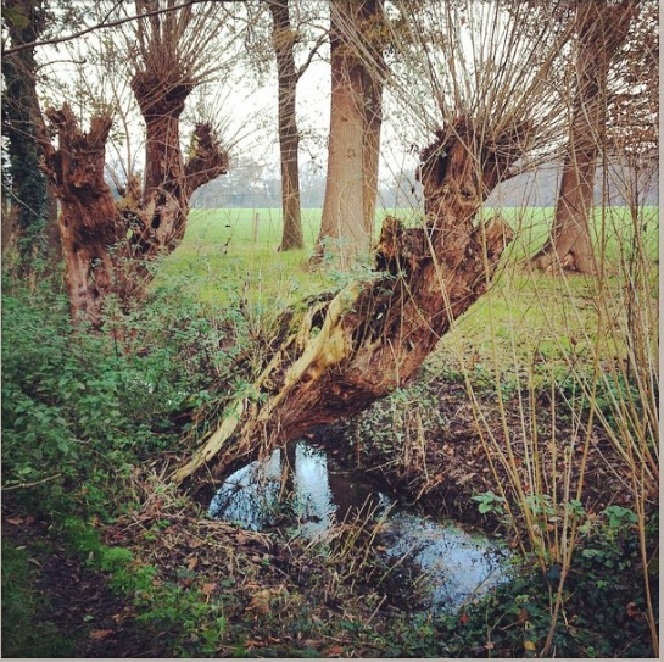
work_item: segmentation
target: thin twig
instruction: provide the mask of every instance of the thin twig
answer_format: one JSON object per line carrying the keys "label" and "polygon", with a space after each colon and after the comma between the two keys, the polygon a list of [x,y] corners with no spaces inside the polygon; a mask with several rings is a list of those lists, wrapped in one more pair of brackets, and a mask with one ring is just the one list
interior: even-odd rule
{"label": "thin twig", "polygon": [[15,485],[7,486],[2,486],[0,489],[2,491],[13,491],[19,489],[27,488],[36,486],[56,479],[61,476],[61,472],[52,476],[45,478],[41,480],[30,483],[23,483]]}

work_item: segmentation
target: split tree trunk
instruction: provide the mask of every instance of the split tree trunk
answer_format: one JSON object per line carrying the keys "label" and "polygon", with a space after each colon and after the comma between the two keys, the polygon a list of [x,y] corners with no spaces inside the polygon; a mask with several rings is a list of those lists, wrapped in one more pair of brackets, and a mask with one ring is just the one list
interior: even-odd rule
{"label": "split tree trunk", "polygon": [[368,48],[373,22],[382,16],[381,0],[363,0],[359,2],[348,0],[331,0],[330,7],[331,81],[330,122],[328,152],[328,168],[320,232],[312,263],[318,263],[326,252],[338,258],[338,266],[344,270],[369,257],[373,233],[378,175],[378,159],[381,116],[382,86],[371,66],[380,66],[381,58],[376,48],[375,64],[370,65],[359,56],[356,45],[348,41],[349,26],[355,27],[356,38],[366,39]]}
{"label": "split tree trunk", "polygon": [[258,453],[269,454],[276,447],[303,436],[311,427],[357,414],[375,401],[407,383],[453,322],[485,292],[506,243],[510,241],[513,234],[499,218],[476,226],[473,221],[481,203],[519,153],[514,145],[524,144],[525,135],[500,137],[492,143],[477,136],[472,126],[462,122],[439,133],[437,141],[423,153],[423,178],[427,217],[425,228],[404,229],[396,219],[386,218],[376,253],[376,278],[352,283],[331,299],[313,305],[274,355],[255,383],[258,400],[237,400],[217,430],[187,464],[174,473],[173,480],[179,483],[205,470],[218,479],[236,462],[249,459]]}
{"label": "split tree trunk", "polygon": [[76,320],[82,318],[96,328],[101,325],[104,302],[113,294],[125,311],[142,295],[151,275],[145,263],[160,254],[171,252],[183,237],[188,213],[188,201],[194,189],[228,170],[228,155],[219,145],[207,125],[197,125],[195,130],[199,147],[185,167],[180,153],[177,118],[168,106],[162,113],[156,108],[146,110],[147,142],[145,190],[141,201],[140,183],[131,180],[121,193],[124,197],[116,202],[104,178],[105,146],[112,123],[110,117],[93,117],[87,132],[81,130],[70,107],[65,104],[61,110],[48,109],[47,116],[58,133],[58,148],[54,149],[46,135],[42,136],[45,158],[43,167],[53,183],[54,190],[62,205],[59,224],[72,317]]}
{"label": "split tree trunk", "polygon": [[272,38],[277,61],[278,79],[278,130],[280,150],[281,183],[283,218],[283,232],[279,250],[285,251],[304,248],[303,239],[299,182],[298,149],[299,138],[296,117],[296,88],[298,76],[296,70],[293,49],[295,34],[291,27],[288,0],[269,0],[268,5],[273,18]]}
{"label": "split tree trunk", "polygon": [[545,271],[556,271],[560,268],[591,274],[596,272],[589,222],[593,201],[594,184],[600,146],[606,133],[606,89],[610,60],[626,39],[634,8],[634,0],[629,0],[613,7],[606,5],[603,0],[593,0],[578,5],[579,47],[576,63],[577,84],[570,127],[568,149],[564,161],[561,181],[551,235],[544,247],[532,259],[533,265]]}

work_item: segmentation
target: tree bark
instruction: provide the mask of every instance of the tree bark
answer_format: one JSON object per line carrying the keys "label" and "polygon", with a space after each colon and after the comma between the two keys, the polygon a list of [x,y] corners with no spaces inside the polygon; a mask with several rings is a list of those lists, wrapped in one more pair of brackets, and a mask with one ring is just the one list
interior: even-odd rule
{"label": "tree bark", "polygon": [[279,137],[283,220],[283,231],[279,250],[285,251],[304,248],[303,240],[299,180],[298,149],[299,137],[296,116],[296,87],[298,79],[293,51],[295,35],[291,27],[289,5],[288,0],[267,0],[273,21],[272,34],[273,46],[276,54],[278,77],[278,133]]}
{"label": "tree bark", "polygon": [[219,427],[191,460],[174,473],[173,480],[179,483],[206,470],[218,479],[233,465],[260,452],[268,455],[275,447],[302,436],[315,425],[351,416],[408,382],[455,318],[462,314],[486,290],[511,231],[499,218],[476,226],[473,221],[481,203],[518,155],[517,146],[526,144],[526,133],[523,127],[492,142],[478,136],[470,124],[459,121],[455,126],[439,131],[436,142],[423,153],[423,178],[427,217],[425,227],[404,229],[396,219],[386,218],[375,257],[377,277],[351,283],[339,293],[311,306],[299,325],[281,345],[254,384],[258,397],[255,401],[237,400]]}
{"label": "tree bark", "polygon": [[346,270],[369,256],[373,233],[378,175],[378,161],[381,115],[382,85],[371,68],[381,62],[379,54],[370,65],[357,54],[357,48],[348,40],[348,25],[357,26],[357,38],[366,38],[373,22],[382,16],[381,0],[363,0],[357,3],[346,0],[330,0],[331,86],[330,121],[328,152],[328,168],[320,232],[312,263],[320,262],[326,252],[336,257],[340,268]]}
{"label": "tree bark", "polygon": [[[8,140],[8,152],[10,161],[12,210],[3,240],[3,246],[13,244],[15,239],[19,250],[20,270],[24,276],[29,271],[31,262],[42,243],[47,214],[47,195],[46,180],[39,167],[41,152],[36,134],[43,122],[36,89],[36,75],[37,67],[34,47],[23,49],[2,59],[2,71],[6,86],[3,94],[2,115],[2,131]],[[28,44],[38,38],[45,26],[44,9],[41,2],[28,2],[24,0],[13,0],[8,3],[4,15],[12,45]]]}
{"label": "tree bark", "polygon": [[612,7],[599,0],[593,0],[577,5],[577,20],[579,24],[579,48],[576,64],[577,87],[574,100],[567,153],[564,160],[562,176],[551,234],[546,244],[532,259],[533,265],[545,271],[557,271],[562,268],[588,274],[597,272],[589,226],[595,178],[600,147],[606,134],[607,114],[606,90],[610,60],[625,40],[634,11],[634,1],[630,0]]}
{"label": "tree bark", "polygon": [[[110,117],[92,117],[88,133],[80,129],[70,107],[65,104],[61,110],[48,109],[46,114],[58,133],[58,148],[54,149],[46,135],[42,139],[45,156],[43,167],[53,183],[54,190],[62,205],[59,223],[72,316],[75,320],[83,318],[96,328],[101,325],[104,302],[113,294],[125,312],[140,298],[151,275],[145,264],[160,254],[172,252],[184,234],[190,194],[195,188],[227,171],[228,163],[227,153],[216,142],[208,125],[197,125],[195,131],[199,147],[185,167],[182,163],[177,136],[177,121],[168,109],[158,118],[146,117],[148,152],[145,193],[142,202],[139,182],[131,180],[121,193],[124,197],[116,202],[104,179],[105,145],[111,126]],[[160,114],[155,106],[154,115]]]}
{"label": "tree bark", "polygon": [[151,217],[150,224],[154,232],[154,241],[171,252],[183,238],[189,209],[188,204],[190,194],[185,183],[184,163],[180,148],[179,121],[187,97],[194,86],[182,81],[180,73],[172,72],[170,80],[140,71],[132,77],[131,85],[146,125],[146,145],[143,202]]}

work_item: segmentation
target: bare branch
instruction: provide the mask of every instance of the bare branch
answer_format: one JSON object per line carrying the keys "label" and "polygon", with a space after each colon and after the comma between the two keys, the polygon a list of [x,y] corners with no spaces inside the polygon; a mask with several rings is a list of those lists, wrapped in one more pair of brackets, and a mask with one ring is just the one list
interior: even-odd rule
{"label": "bare branch", "polygon": [[[157,9],[143,13],[107,22],[103,22],[97,24],[65,36],[35,41],[17,45],[11,48],[2,50],[2,56],[4,57],[23,50],[40,46],[57,44],[62,43],[76,39],[82,36],[99,30],[113,28],[128,23],[160,14],[173,11],[179,9],[184,9],[192,5],[209,1],[207,0],[188,0],[182,3],[165,8]],[[235,0],[215,0],[219,2],[231,3]],[[117,5],[108,12],[107,16],[111,14]]]}
{"label": "bare branch", "polygon": [[306,71],[315,56],[318,52],[320,48],[325,42],[328,36],[327,32],[325,32],[320,34],[311,50],[310,50],[306,60],[300,68],[296,72],[296,80],[299,80]]}

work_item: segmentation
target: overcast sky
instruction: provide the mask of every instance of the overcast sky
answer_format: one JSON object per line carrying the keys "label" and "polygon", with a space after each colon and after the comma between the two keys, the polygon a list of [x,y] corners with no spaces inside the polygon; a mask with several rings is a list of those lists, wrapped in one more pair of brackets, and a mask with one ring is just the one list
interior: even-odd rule
{"label": "overcast sky", "polygon": [[[215,97],[215,119],[221,119],[223,135],[229,141],[232,156],[248,158],[262,164],[273,174],[279,173],[279,155],[277,129],[277,94],[276,67],[273,62],[268,73],[258,78],[249,67],[239,64],[233,67],[229,76],[206,86],[206,95]],[[67,99],[75,108],[82,106],[76,100],[86,96],[89,101],[97,96],[102,85],[101,77],[108,74],[108,69],[92,63],[86,44],[96,39],[96,33],[57,47],[39,47],[37,54],[50,83],[41,87],[43,106],[60,105]],[[300,136],[300,163],[310,162],[324,171],[327,164],[327,137],[329,126],[330,88],[329,47],[325,44],[297,83],[297,117]],[[406,127],[396,127],[389,122],[390,113],[386,113],[382,132],[380,174],[382,181],[391,181],[402,170],[412,175],[417,165],[416,155],[409,148],[413,136],[401,135]],[[110,167],[122,177],[122,163],[132,160],[136,171],[143,166],[143,129],[135,107],[128,117],[131,137],[128,145],[116,136],[108,144],[107,157]],[[192,112],[198,102],[199,90],[190,95],[181,126],[182,141],[185,148],[192,128]],[[135,105],[129,89],[125,87],[119,94],[125,109]],[[121,132],[123,119],[117,115],[114,128]],[[307,51],[299,50],[298,65],[302,65]],[[85,124],[89,117],[89,111],[84,111],[81,116]],[[325,23],[325,12],[321,11],[321,22]],[[321,9],[326,8],[327,3],[321,3]],[[389,105],[389,95],[384,102]]]}

